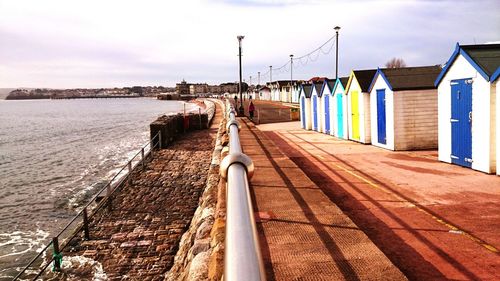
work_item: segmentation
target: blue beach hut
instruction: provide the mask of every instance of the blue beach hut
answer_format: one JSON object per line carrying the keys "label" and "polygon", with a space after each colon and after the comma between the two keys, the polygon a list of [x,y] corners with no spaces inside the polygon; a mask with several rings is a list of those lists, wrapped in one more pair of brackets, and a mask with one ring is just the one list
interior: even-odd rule
{"label": "blue beach hut", "polygon": [[462,45],[457,44],[450,58],[439,75],[435,82],[438,90],[438,112],[439,144],[438,157],[440,161],[451,163],[488,173],[495,173],[497,162],[497,147],[495,134],[498,134],[495,115],[498,99],[496,92],[494,79],[499,71],[500,63],[500,44]]}
{"label": "blue beach hut", "polygon": [[301,125],[303,129],[310,130],[312,129],[312,121],[311,116],[312,118],[311,109],[311,99],[312,85],[310,84],[301,84],[300,87],[299,95],[300,105],[300,113]]}
{"label": "blue beach hut", "polygon": [[321,93],[321,112],[323,113],[322,118],[321,128],[321,132],[327,134],[331,134],[332,130],[331,115],[331,107],[333,98],[332,97],[332,91],[336,81],[329,79],[325,79],[322,86]]}
{"label": "blue beach hut", "polygon": [[312,129],[316,131],[321,132],[322,128],[321,127],[323,116],[321,115],[323,115],[321,111],[321,91],[323,83],[324,82],[317,81],[319,82],[313,82],[312,85],[311,99],[312,105],[311,120],[312,118]]}

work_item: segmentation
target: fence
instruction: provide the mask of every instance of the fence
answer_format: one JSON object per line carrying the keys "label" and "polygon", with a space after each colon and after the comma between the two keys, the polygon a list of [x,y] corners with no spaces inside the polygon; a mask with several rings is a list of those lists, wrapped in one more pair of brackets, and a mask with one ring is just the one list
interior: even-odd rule
{"label": "fence", "polygon": [[254,167],[252,161],[249,157],[242,153],[239,136],[239,124],[235,117],[235,112],[228,101],[226,105],[228,117],[227,127],[229,136],[229,154],[225,157],[221,163],[221,176],[226,179],[227,183],[226,194],[226,226],[225,249],[224,280],[231,281],[258,281],[265,280],[265,274],[259,245],[249,187],[249,179],[253,174]]}
{"label": "fence", "polygon": [[[161,135],[158,133],[136,153],[113,177],[77,214],[33,259],[23,268],[13,280],[18,280],[23,277],[37,280],[53,262],[53,271],[60,271],[62,258],[61,252],[70,244],[70,241],[83,231],[83,238],[89,241],[90,237],[89,220],[91,218],[106,206],[108,209],[112,209],[112,196],[114,192],[121,188],[124,183],[131,179],[131,173],[140,165],[144,171],[148,159],[152,158],[155,148],[161,148]],[[47,256],[52,258],[46,258]]]}

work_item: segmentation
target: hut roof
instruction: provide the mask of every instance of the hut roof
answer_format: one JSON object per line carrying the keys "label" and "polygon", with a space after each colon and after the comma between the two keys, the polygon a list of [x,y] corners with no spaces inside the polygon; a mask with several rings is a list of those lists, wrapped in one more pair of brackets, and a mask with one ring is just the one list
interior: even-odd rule
{"label": "hut roof", "polygon": [[321,97],[322,92],[321,91],[323,83],[318,81],[319,82],[316,82],[312,84],[316,90],[316,93],[319,94],[317,95]]}
{"label": "hut roof", "polygon": [[311,98],[312,92],[312,85],[310,84],[302,84],[303,93],[304,93],[306,98]]}
{"label": "hut roof", "polygon": [[481,75],[486,81],[494,81],[500,73],[500,44],[489,44],[467,45],[460,45],[457,43],[455,50],[435,81],[435,85],[438,85],[460,53]]}
{"label": "hut roof", "polygon": [[353,70],[353,72],[363,92],[368,92],[370,86],[375,74],[378,71],[375,69],[370,69],[368,70]]}
{"label": "hut roof", "polygon": [[402,90],[430,89],[435,89],[434,82],[441,71],[441,67],[438,65],[433,66],[411,67],[397,68],[393,68],[381,69],[377,72],[380,76],[381,73],[393,91]]}

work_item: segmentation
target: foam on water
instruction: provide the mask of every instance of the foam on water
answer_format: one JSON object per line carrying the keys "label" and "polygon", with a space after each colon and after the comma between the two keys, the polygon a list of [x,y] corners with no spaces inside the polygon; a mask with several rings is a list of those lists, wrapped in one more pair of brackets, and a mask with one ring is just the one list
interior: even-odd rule
{"label": "foam on water", "polygon": [[[0,281],[4,275],[12,273],[13,268],[21,268],[48,242],[48,238],[56,234],[88,200],[110,180],[119,170],[149,139],[149,124],[160,115],[183,111],[182,102],[159,101],[151,99],[126,99],[90,100],[58,100],[12,101],[0,103],[0,175]],[[186,111],[196,111],[196,105],[186,105]],[[123,172],[114,182],[118,182]]]}

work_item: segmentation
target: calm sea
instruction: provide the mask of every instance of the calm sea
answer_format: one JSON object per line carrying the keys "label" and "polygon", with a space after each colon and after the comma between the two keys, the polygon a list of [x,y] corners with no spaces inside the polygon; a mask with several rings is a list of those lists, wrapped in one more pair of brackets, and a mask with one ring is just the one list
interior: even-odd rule
{"label": "calm sea", "polygon": [[[0,101],[0,280],[10,280],[17,269],[25,265],[34,254],[42,247],[72,218],[79,206],[83,204],[132,156],[149,140],[149,125],[157,116],[183,110],[183,103],[176,101],[161,101],[145,98],[134,99],[101,99]],[[194,110],[195,106],[187,103],[187,110]]]}

